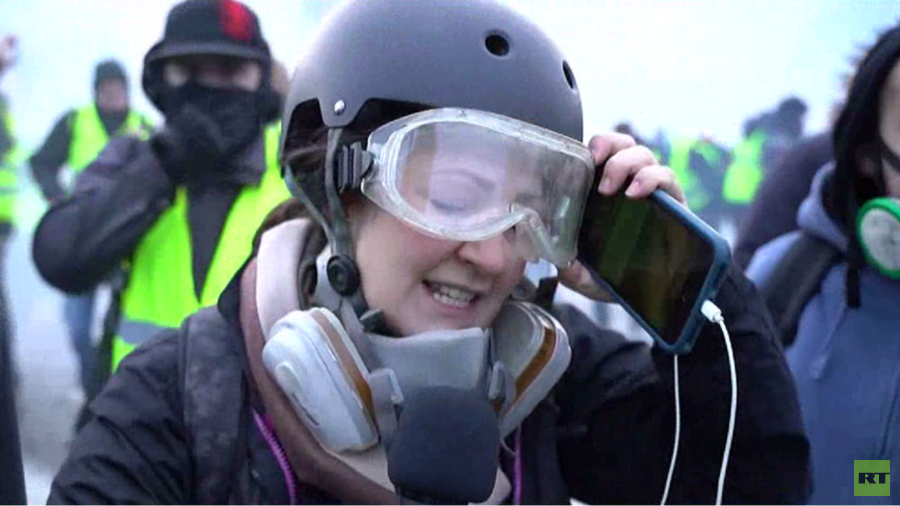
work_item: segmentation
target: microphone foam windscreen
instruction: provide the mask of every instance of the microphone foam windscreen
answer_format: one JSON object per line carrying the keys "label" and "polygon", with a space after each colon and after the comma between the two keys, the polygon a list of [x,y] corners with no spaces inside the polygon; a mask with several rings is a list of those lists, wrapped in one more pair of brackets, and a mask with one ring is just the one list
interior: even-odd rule
{"label": "microphone foam windscreen", "polygon": [[500,434],[497,416],[487,399],[472,392],[446,387],[434,387],[417,391],[415,395],[406,399],[391,445],[387,450],[388,474],[399,493],[412,500],[463,504],[483,502],[488,499],[494,487],[499,459]]}

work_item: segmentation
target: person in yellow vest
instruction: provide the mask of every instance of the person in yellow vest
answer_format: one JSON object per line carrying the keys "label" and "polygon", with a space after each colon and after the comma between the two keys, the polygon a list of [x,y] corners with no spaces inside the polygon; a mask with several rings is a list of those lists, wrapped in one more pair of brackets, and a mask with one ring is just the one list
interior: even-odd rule
{"label": "person in yellow vest", "polygon": [[[111,138],[120,135],[135,135],[147,138],[152,130],[152,123],[147,117],[131,109],[129,105],[128,78],[122,65],[117,60],[103,60],[94,68],[94,101],[88,104],[69,111],[60,118],[43,144],[30,158],[32,174],[45,199],[50,202],[63,199],[70,189],[71,183],[62,183],[61,179],[72,180],[94,160]],[[95,301],[95,291],[92,287],[81,293],[71,294],[65,299],[63,311],[72,346],[78,357],[82,390],[87,392],[90,379],[94,373],[93,368],[96,353],[92,336]],[[64,166],[68,168],[68,178],[61,178]]]}
{"label": "person in yellow vest", "polygon": [[204,306],[214,304],[223,288],[250,255],[252,236],[270,210],[289,197],[277,160],[280,129],[275,122],[280,101],[272,88],[272,57],[255,12],[234,0],[187,0],[175,6],[168,14],[163,38],[145,55],[142,80],[144,92],[165,118],[165,125],[146,141],[134,136],[116,137],[76,180],[71,197],[54,202],[35,230],[33,249],[34,263],[45,280],[63,291],[76,293],[93,288],[112,269],[127,262],[127,279],[115,299],[121,311],[111,343],[107,367],[114,371],[122,358],[161,329],[179,326],[183,318]]}
{"label": "person in yellow vest", "polygon": [[728,150],[713,140],[710,135],[704,134],[698,137],[680,137],[673,140],[667,150],[668,156],[667,161],[685,192],[691,210],[698,216],[714,228],[718,229],[725,214],[721,196],[724,176],[730,161],[730,154]]}
{"label": "person in yellow vest", "polygon": [[766,174],[802,136],[808,105],[801,99],[793,96],[784,99],[774,111],[767,112],[746,122],[744,126],[743,139],[734,147],[732,160],[726,172],[722,190],[722,196],[731,218],[738,227],[741,223],[744,213],[755,198],[756,191]]}
{"label": "person in yellow vest", "polygon": [[[12,345],[13,334],[11,317],[12,312],[9,306],[5,278],[6,249],[14,229],[14,211],[17,183],[16,165],[15,161],[16,141],[13,122],[7,98],[0,93],[0,370],[3,378],[11,378],[15,386],[18,380],[13,358]],[[8,34],[0,42],[0,78],[15,64],[16,37]]]}
{"label": "person in yellow vest", "polygon": [[101,62],[95,67],[94,80],[94,101],[83,106],[67,111],[56,123],[41,147],[31,156],[30,163],[33,176],[48,201],[63,197],[67,192],[66,185],[60,181],[60,174],[66,166],[73,177],[82,171],[100,152],[112,136],[127,134],[147,137],[153,129],[151,119],[129,107],[129,82],[123,66],[118,61],[110,59]]}

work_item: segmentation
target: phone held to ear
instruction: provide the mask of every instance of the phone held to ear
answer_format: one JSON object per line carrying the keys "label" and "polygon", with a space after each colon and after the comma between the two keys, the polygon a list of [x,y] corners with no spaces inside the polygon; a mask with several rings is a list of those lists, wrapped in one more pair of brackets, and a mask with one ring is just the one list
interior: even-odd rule
{"label": "phone held to ear", "polygon": [[689,354],[706,319],[701,312],[703,302],[714,298],[724,279],[731,261],[731,247],[716,231],[662,190],[657,190],[646,199],[631,199],[622,193],[611,197],[592,191],[588,198],[580,231],[577,258],[590,272],[594,280],[611,293],[648,333],[664,351],[675,354]]}

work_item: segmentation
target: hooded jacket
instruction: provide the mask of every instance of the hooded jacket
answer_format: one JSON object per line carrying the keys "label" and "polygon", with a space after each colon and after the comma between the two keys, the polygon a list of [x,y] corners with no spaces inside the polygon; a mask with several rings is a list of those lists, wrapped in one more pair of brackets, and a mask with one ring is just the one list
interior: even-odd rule
{"label": "hooded jacket", "polygon": [[766,283],[774,268],[803,232],[824,240],[842,253],[845,258],[828,271],[821,283],[821,289],[807,304],[800,317],[795,341],[786,354],[798,391],[806,430],[811,443],[814,492],[809,501],[814,504],[897,504],[900,500],[900,487],[891,487],[892,497],[854,497],[854,460],[890,460],[900,462],[900,317],[900,281],[893,281],[881,275],[871,266],[863,265],[859,271],[860,308],[850,308],[846,297],[845,277],[848,266],[846,259],[849,242],[839,223],[830,217],[825,208],[823,190],[835,172],[834,164],[828,164],[816,174],[811,192],[798,211],[799,231],[785,235],[764,246],[757,252],[748,268],[748,277],[757,284]]}

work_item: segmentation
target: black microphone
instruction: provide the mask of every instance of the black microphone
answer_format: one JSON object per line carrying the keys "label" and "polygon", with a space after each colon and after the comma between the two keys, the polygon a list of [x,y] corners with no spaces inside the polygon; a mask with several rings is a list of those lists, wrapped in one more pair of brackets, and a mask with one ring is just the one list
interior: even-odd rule
{"label": "black microphone", "polygon": [[392,441],[387,451],[388,476],[399,494],[407,499],[426,504],[460,504],[479,503],[487,500],[494,488],[499,458],[500,439],[498,418],[488,400],[476,393],[448,387],[433,387],[417,391],[405,400]]}

